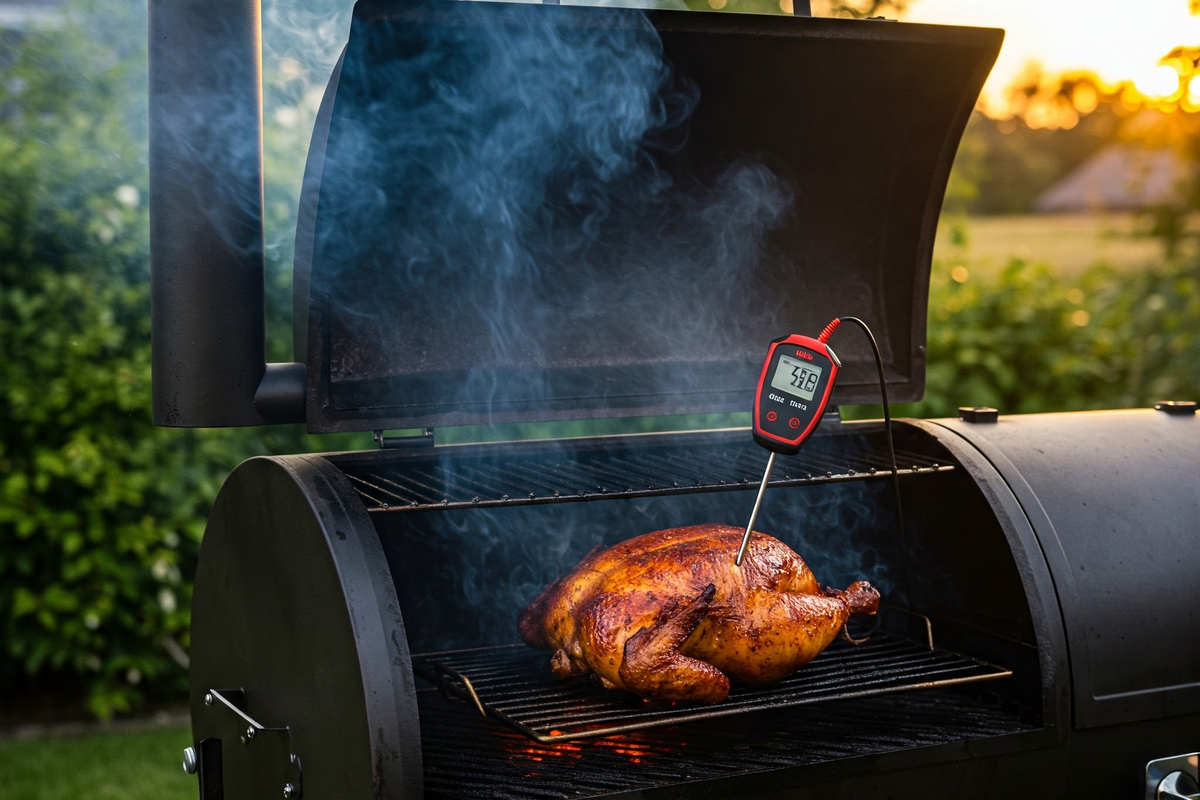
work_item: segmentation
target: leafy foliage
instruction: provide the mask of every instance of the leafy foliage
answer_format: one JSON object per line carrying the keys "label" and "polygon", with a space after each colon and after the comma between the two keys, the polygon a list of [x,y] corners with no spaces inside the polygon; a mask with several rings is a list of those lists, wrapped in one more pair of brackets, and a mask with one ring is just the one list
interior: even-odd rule
{"label": "leafy foliage", "polygon": [[[1069,282],[1049,266],[1014,259],[998,272],[975,277],[964,264],[935,264],[929,308],[927,391],[921,403],[897,405],[895,414],[922,417],[954,416],[960,405],[992,406],[1007,414],[1150,406],[1157,400],[1200,398],[1200,332],[1194,323],[1200,313],[1200,277],[1196,266],[1178,260],[1130,274],[1097,264]],[[878,407],[855,408],[849,416],[868,418],[880,416]]]}
{"label": "leafy foliage", "polygon": [[[254,453],[317,449],[298,429],[185,431],[156,428],[150,425],[150,336],[146,170],[144,26],[106,24],[112,15],[97,13],[85,16],[89,29],[31,30],[0,77],[0,494],[0,685],[11,686],[24,675],[84,683],[90,710],[101,717],[128,710],[145,698],[177,696],[185,681],[191,577],[209,505],[229,467]],[[287,283],[276,260],[271,269],[272,306],[285,314]],[[286,339],[270,343],[272,353],[291,352]],[[275,208],[296,205],[274,195]],[[276,320],[271,329],[282,334],[288,327]]]}

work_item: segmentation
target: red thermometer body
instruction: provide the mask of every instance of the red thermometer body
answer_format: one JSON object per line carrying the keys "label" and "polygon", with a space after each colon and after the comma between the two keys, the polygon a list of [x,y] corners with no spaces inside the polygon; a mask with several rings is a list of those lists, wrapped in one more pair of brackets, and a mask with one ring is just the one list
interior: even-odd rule
{"label": "red thermometer body", "polygon": [[769,450],[787,455],[795,454],[817,426],[828,404],[841,364],[835,353],[825,343],[809,337],[794,335],[772,340],[758,380],[753,417],[753,434],[755,441]]}
{"label": "red thermometer body", "polygon": [[816,428],[828,405],[841,364],[836,355],[824,341],[838,327],[836,319],[817,339],[795,334],[773,340],[769,348],[758,380],[753,415],[753,436],[756,442],[771,451],[752,512],[734,562],[740,567],[745,556],[754,524],[758,515],[774,464],[776,454],[794,455]]}

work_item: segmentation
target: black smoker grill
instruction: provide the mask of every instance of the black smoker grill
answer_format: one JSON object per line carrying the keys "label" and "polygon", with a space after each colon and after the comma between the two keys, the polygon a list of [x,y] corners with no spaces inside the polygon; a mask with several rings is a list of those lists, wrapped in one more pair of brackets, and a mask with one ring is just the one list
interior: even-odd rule
{"label": "black smoker grill", "polygon": [[[436,428],[465,424],[747,411],[765,343],[782,332],[814,332],[839,313],[868,319],[880,339],[892,399],[915,400],[923,393],[927,290],[932,239],[956,144],[1002,38],[999,31],[892,23],[551,6],[362,0],[319,116],[307,167],[296,259],[295,364],[264,365],[258,9],[255,1],[151,0],[155,421],[170,425],[242,425],[304,420],[315,432],[376,431],[379,450],[252,459],[233,471],[215,503],[202,549],[193,605],[191,703],[195,744],[184,765],[199,773],[201,798],[454,798],[1155,797],[1162,784],[1186,793],[1200,741],[1200,592],[1197,588],[1200,426],[1186,409],[898,422],[895,432],[906,527],[899,533],[882,425],[828,417],[800,455],[780,461],[759,527],[789,542],[828,584],[868,577],[886,598],[867,646],[836,645],[780,686],[738,689],[718,707],[661,707],[549,678],[547,655],[518,644],[515,615],[534,593],[595,545],[674,525],[745,520],[765,455],[742,429],[436,447]],[[851,330],[833,341],[845,365],[835,403],[875,402],[878,390],[870,352]]]}

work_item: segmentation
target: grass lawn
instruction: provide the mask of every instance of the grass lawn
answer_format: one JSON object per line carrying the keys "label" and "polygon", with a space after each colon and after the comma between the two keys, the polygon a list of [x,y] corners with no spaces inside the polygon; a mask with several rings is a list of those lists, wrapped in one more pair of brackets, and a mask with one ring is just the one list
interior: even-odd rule
{"label": "grass lawn", "polygon": [[50,737],[0,742],[0,799],[13,800],[198,800],[197,778],[184,773],[181,766],[183,749],[192,743],[188,727],[162,727],[148,730],[92,733],[75,736]]}
{"label": "grass lawn", "polygon": [[954,245],[951,240],[951,220],[942,220],[935,243],[935,258],[946,264],[961,259],[974,266],[986,269],[998,269],[1014,257],[1051,264],[1063,274],[1072,275],[1097,262],[1105,262],[1115,267],[1137,269],[1162,261],[1162,249],[1157,239],[1133,236],[1136,220],[1133,214],[1108,213],[1072,215],[1027,215],[972,217],[966,221],[967,241],[965,249]]}

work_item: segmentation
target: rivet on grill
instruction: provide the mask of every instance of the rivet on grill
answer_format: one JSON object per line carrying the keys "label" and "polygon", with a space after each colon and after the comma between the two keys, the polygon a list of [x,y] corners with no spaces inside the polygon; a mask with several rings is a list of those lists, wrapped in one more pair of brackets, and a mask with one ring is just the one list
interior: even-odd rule
{"label": "rivet on grill", "polygon": [[409,506],[411,507],[415,507],[419,505],[418,501],[414,500],[413,500],[409,502]]}
{"label": "rivet on grill", "polygon": [[877,469],[873,467],[868,470],[868,475],[873,475],[877,474]]}
{"label": "rivet on grill", "polygon": [[560,497],[560,493],[559,490],[553,490],[552,495],[554,497]]}
{"label": "rivet on grill", "polygon": [[478,496],[474,496],[471,500],[472,504],[477,504],[481,502],[481,498]]}
{"label": "rivet on grill", "polygon": [[530,499],[534,499],[536,497],[536,493],[534,492],[529,492],[528,494],[528,498]]}
{"label": "rivet on grill", "polygon": [[830,478],[834,477],[832,471],[827,470],[825,473],[825,477]]}
{"label": "rivet on grill", "polygon": [[504,494],[500,497],[502,501],[508,501],[510,498],[508,494]]}

